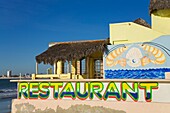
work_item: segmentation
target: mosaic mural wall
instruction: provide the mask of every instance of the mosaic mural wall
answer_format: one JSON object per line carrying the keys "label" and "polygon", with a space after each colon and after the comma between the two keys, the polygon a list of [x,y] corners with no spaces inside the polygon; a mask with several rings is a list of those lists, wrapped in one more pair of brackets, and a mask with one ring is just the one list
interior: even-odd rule
{"label": "mosaic mural wall", "polygon": [[162,36],[150,42],[145,42],[129,44],[109,45],[108,46],[108,50],[105,51],[103,60],[104,62],[104,75],[105,79],[165,79],[165,74],[166,72],[170,72],[170,36]]}

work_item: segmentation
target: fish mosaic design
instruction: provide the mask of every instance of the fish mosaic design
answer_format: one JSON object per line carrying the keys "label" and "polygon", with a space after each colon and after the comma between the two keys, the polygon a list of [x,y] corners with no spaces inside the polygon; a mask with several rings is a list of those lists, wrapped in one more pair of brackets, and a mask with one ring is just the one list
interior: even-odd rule
{"label": "fish mosaic design", "polygon": [[108,67],[110,67],[115,66],[119,64],[123,67],[124,67],[128,64],[131,67],[135,67],[144,66],[150,63],[157,64],[161,64],[165,63],[166,59],[166,58],[163,52],[159,49],[155,47],[147,45],[140,45],[142,46],[138,46],[140,47],[145,51],[152,56],[154,56],[154,58],[152,59],[146,56],[143,56],[141,50],[139,48],[135,47],[134,47],[129,50],[128,51],[126,55],[126,58],[123,58],[119,60],[115,60],[116,58],[116,57],[120,56],[123,52],[127,51],[128,47],[121,47],[113,51],[109,54],[108,55],[106,58],[106,62]]}
{"label": "fish mosaic design", "polygon": [[111,52],[106,58],[106,60],[107,66],[111,67],[119,64],[123,67],[127,66],[126,65],[126,59],[122,58],[124,59],[116,60],[115,58],[119,56],[129,48],[126,47],[121,47]]}
{"label": "fish mosaic design", "polygon": [[[163,52],[160,50],[152,46],[146,45],[141,45],[142,48],[146,51],[153,54],[155,58],[155,60],[149,59],[145,59],[144,57],[143,62],[144,62],[143,66],[146,65],[146,64],[152,62],[150,63],[157,64],[161,64],[165,63],[166,59],[166,58]],[[146,61],[148,62],[145,62]]]}
{"label": "fish mosaic design", "polygon": [[[141,79],[139,78],[146,79],[165,79],[165,74],[166,72],[170,72],[170,63],[170,45],[164,44],[165,43],[164,39],[158,38],[157,41],[128,44],[112,45],[108,45],[108,51],[105,51],[104,58],[104,74],[106,79],[109,78],[115,78],[117,79],[122,78],[120,79],[126,78]],[[162,40],[164,41],[164,43],[161,43],[161,44],[158,42],[162,42]],[[170,36],[168,36],[169,38],[170,40]]]}

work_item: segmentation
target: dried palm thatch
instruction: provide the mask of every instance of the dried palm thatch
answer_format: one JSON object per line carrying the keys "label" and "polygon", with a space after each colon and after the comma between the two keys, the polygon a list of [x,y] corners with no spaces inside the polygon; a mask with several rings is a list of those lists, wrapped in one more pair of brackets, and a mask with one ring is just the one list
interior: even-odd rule
{"label": "dried palm thatch", "polygon": [[155,11],[157,10],[170,9],[170,0],[150,0],[150,9],[149,7],[150,14]]}
{"label": "dried palm thatch", "polygon": [[135,20],[134,23],[141,25],[146,27],[151,28],[151,27],[146,21],[141,18],[139,18]]}
{"label": "dried palm thatch", "polygon": [[39,63],[43,62],[45,64],[51,64],[51,65],[56,61],[62,61],[69,60],[67,61],[75,60],[79,60],[90,55],[95,52],[99,51],[100,52],[104,52],[106,48],[106,44],[107,46],[109,43],[109,39],[105,40],[99,40],[85,41],[69,42],[65,42],[57,43],[53,46],[48,48],[46,51],[41,54],[37,56],[36,57],[36,61]]}

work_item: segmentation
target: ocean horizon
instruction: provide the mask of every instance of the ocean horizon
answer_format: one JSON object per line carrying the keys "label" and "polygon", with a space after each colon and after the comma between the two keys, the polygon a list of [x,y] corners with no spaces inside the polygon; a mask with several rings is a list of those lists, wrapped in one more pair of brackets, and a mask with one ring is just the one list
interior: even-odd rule
{"label": "ocean horizon", "polygon": [[[13,78],[8,79],[6,78],[2,79],[1,77],[0,82],[0,113],[11,113],[11,111],[12,99],[18,98],[17,97],[17,83],[12,83],[9,81]],[[12,79],[16,79],[18,78],[14,78]]]}

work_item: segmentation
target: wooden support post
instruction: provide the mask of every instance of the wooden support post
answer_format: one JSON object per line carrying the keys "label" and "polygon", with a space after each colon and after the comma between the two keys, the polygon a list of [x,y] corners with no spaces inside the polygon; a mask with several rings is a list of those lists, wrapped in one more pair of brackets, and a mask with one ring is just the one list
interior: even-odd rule
{"label": "wooden support post", "polygon": [[75,60],[72,61],[71,70],[72,74],[75,75],[77,74],[76,71],[77,73],[76,62]]}
{"label": "wooden support post", "polygon": [[38,74],[38,63],[36,61],[36,74]]}
{"label": "wooden support post", "polygon": [[62,61],[58,61],[57,64],[57,74],[62,74]]}
{"label": "wooden support post", "polygon": [[57,66],[56,60],[54,63],[54,74],[58,73],[56,72]]}
{"label": "wooden support post", "polygon": [[71,71],[73,78],[74,79],[78,77],[76,77],[77,71],[77,66],[76,62],[78,61],[74,60],[73,59],[71,67]]}
{"label": "wooden support post", "polygon": [[73,61],[68,61],[68,67],[69,71],[68,71],[70,74],[70,79],[72,79],[72,73],[71,69],[72,65],[71,62]]}
{"label": "wooden support post", "polygon": [[90,67],[90,72],[89,79],[93,79],[94,77],[94,59],[92,58],[90,58],[90,65],[89,69]]}
{"label": "wooden support post", "polygon": [[79,60],[76,62],[77,66],[77,72],[75,72],[79,75],[81,74],[80,70],[81,72],[80,60]]}
{"label": "wooden support post", "polygon": [[87,57],[86,60],[86,67],[87,79],[89,79],[90,69],[90,57]]}

